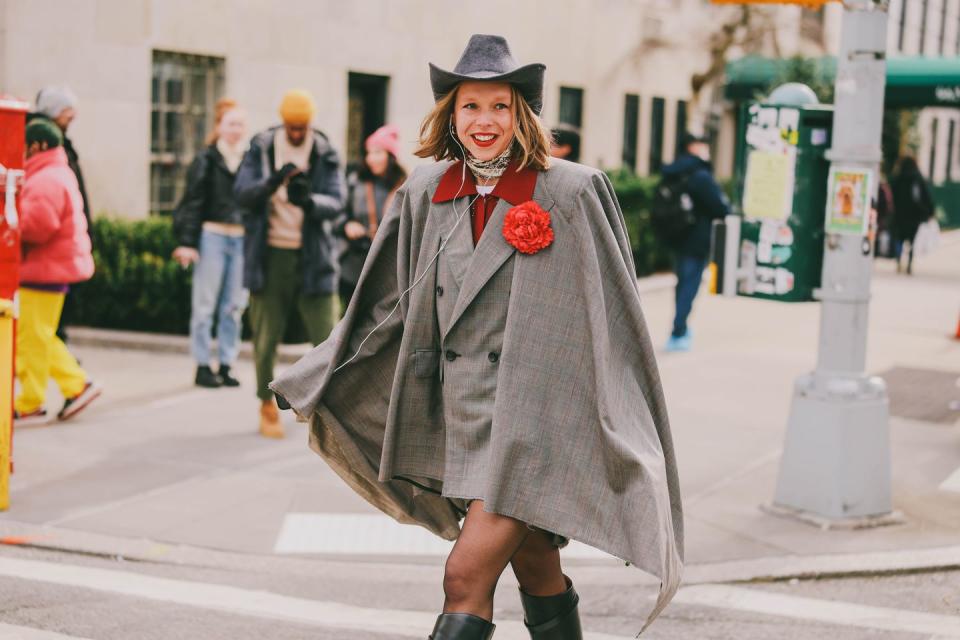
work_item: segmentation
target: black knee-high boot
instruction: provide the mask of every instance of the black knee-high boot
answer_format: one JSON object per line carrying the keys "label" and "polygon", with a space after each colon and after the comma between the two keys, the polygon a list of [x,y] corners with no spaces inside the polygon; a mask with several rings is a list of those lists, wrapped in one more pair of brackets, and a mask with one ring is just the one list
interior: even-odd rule
{"label": "black knee-high boot", "polygon": [[583,640],[578,608],[579,597],[568,577],[564,576],[568,587],[565,592],[551,596],[533,596],[520,591],[524,614],[524,621],[533,640]]}
{"label": "black knee-high boot", "polygon": [[493,635],[495,628],[494,624],[480,617],[471,614],[461,613],[440,614],[437,620],[433,631],[427,640],[489,640]]}

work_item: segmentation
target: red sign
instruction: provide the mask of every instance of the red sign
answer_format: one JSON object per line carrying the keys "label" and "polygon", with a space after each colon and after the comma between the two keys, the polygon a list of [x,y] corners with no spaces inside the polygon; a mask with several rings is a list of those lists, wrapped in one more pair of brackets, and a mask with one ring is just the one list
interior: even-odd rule
{"label": "red sign", "polygon": [[0,98],[0,298],[13,300],[18,284],[18,275],[20,256],[18,195],[23,182],[23,176],[25,145],[25,122],[28,105],[24,103]]}

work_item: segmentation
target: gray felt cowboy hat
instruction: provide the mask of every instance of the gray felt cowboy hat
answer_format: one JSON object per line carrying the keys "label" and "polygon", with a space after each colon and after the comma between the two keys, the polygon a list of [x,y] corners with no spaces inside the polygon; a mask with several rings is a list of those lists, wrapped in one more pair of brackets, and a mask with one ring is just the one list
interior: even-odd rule
{"label": "gray felt cowboy hat", "polygon": [[503,82],[515,85],[534,112],[539,115],[542,108],[545,65],[536,63],[521,66],[513,56],[505,39],[499,36],[474,34],[470,39],[460,59],[452,72],[444,70],[430,63],[430,78],[435,100],[439,100],[463,81],[478,80]]}

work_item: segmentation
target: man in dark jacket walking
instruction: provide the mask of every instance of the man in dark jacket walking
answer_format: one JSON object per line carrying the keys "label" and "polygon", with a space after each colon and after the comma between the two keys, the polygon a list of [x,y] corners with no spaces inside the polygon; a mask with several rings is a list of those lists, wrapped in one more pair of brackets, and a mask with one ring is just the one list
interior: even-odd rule
{"label": "man in dark jacket walking", "polygon": [[713,220],[725,217],[729,212],[729,203],[713,176],[710,161],[710,149],[706,139],[685,132],[682,141],[682,149],[676,161],[662,169],[664,179],[685,177],[685,192],[693,202],[695,221],[687,236],[676,246],[676,273],[678,279],[676,289],[676,311],[672,334],[666,345],[666,351],[688,351],[691,347],[692,337],[687,325],[687,321],[697,294],[709,253]]}
{"label": "man in dark jacket walking", "polygon": [[238,171],[234,192],[244,217],[244,284],[251,292],[250,311],[257,379],[257,395],[261,399],[260,432],[267,437],[280,438],[284,435],[276,404],[267,385],[272,380],[276,349],[285,332],[291,311],[296,306],[310,341],[315,345],[325,340],[339,316],[337,242],[332,226],[343,210],[343,190],[338,156],[325,135],[310,126],[316,108],[312,96],[305,91],[293,90],[284,96],[280,109],[283,124],[263,132],[254,137]]}
{"label": "man in dark jacket walking", "polygon": [[[54,122],[61,131],[63,139],[62,146],[66,154],[69,167],[76,177],[83,204],[83,211],[87,224],[87,235],[93,243],[92,212],[77,152],[71,140],[67,135],[67,130],[76,116],[78,97],[66,86],[48,86],[40,90],[36,97],[34,110],[27,118],[28,122],[36,118],[45,118]],[[56,334],[65,343],[67,342],[66,327],[74,317],[77,297],[82,289],[82,284],[78,283],[68,293],[65,301]]]}

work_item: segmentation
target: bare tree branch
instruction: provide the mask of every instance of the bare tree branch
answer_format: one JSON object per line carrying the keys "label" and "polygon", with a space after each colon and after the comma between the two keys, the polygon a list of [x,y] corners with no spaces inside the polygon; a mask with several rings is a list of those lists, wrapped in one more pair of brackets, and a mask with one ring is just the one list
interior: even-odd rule
{"label": "bare tree branch", "polygon": [[[729,54],[734,48],[744,48],[750,50],[762,50],[766,37],[776,33],[776,25],[770,13],[749,5],[741,5],[728,21],[724,22],[710,37],[709,50],[710,62],[706,70],[691,77],[691,85],[694,101],[697,100],[701,91],[724,73]],[[773,46],[778,49],[780,44],[774,40]]]}

